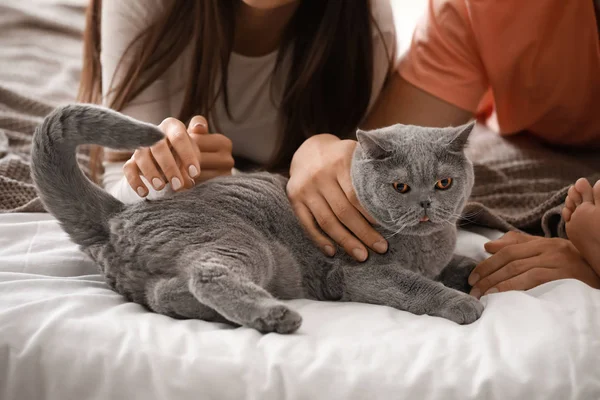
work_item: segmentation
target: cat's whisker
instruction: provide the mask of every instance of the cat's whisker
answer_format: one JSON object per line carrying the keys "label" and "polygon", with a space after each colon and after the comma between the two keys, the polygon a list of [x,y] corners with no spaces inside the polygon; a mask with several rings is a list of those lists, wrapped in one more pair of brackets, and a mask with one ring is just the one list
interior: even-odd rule
{"label": "cat's whisker", "polygon": [[413,214],[403,215],[404,218],[399,218],[398,221],[402,220],[401,221],[400,224],[401,224],[400,228],[395,232],[392,234],[385,237],[385,239],[388,239],[402,232],[408,225],[409,220],[410,222],[411,217],[414,217]]}
{"label": "cat's whisker", "polygon": [[406,213],[404,214],[399,216],[398,218],[390,220],[385,220],[383,221],[387,223],[398,224],[398,223],[403,224],[405,220],[409,220],[412,218],[414,218],[414,213]]}
{"label": "cat's whisker", "polygon": [[476,221],[468,219],[467,219],[457,215],[452,215],[450,219],[453,219],[457,225],[465,225],[469,223],[473,223]]}
{"label": "cat's whisker", "polygon": [[390,223],[396,223],[405,217],[407,215],[403,215],[399,216],[397,219],[387,220],[383,220],[383,222]]}
{"label": "cat's whisker", "polygon": [[[457,214],[454,210],[450,209],[438,208],[435,216],[443,220],[445,219],[449,221],[455,218],[457,226],[466,225],[469,223],[475,223],[477,222],[474,218],[482,212],[482,210],[478,210],[473,212],[462,214]],[[445,217],[440,217],[441,214]]]}
{"label": "cat's whisker", "polygon": [[481,209],[478,210],[469,212],[470,213],[465,213],[465,215],[478,215],[482,213],[484,211]]}
{"label": "cat's whisker", "polygon": [[478,222],[473,218],[477,216],[478,215],[466,215],[454,214],[453,217],[456,217],[458,221],[466,221],[470,223],[474,223]]}
{"label": "cat's whisker", "polygon": [[391,238],[395,236],[403,231],[405,227],[405,225],[403,225],[401,229],[394,233],[384,238],[386,239],[386,240]]}
{"label": "cat's whisker", "polygon": [[479,215],[484,211],[482,210],[478,210],[478,211],[467,213],[461,214],[461,218],[463,219],[467,219],[473,218]]}
{"label": "cat's whisker", "polygon": [[440,218],[441,222],[443,223],[447,223],[452,226],[455,226],[459,227],[468,225],[472,223],[476,223],[476,221],[470,220],[464,221],[465,219],[464,217],[458,214],[447,214],[448,218]]}
{"label": "cat's whisker", "polygon": [[456,226],[459,227],[467,226],[472,224],[475,222],[465,221],[458,221],[457,223],[456,221]]}
{"label": "cat's whisker", "polygon": [[451,220],[447,219],[442,219],[441,221],[442,223],[446,223],[451,226],[460,226],[462,225],[458,222],[452,222]]}
{"label": "cat's whisker", "polygon": [[442,223],[446,223],[452,226],[461,226],[460,222],[461,216],[452,210],[447,210],[443,208],[439,208],[436,210],[432,210],[431,215],[434,219],[439,219]]}

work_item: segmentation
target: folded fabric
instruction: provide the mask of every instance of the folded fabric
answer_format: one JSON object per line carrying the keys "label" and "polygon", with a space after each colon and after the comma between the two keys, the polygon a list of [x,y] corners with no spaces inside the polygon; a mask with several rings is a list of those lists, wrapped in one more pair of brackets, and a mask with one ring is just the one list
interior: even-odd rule
{"label": "folded fabric", "polygon": [[[53,106],[39,100],[30,99],[0,85],[0,212],[43,212],[44,209],[38,197],[30,175],[30,170],[29,166],[32,134],[35,128],[53,108]],[[79,153],[78,158],[85,172],[89,175],[89,158],[84,150]]]}
{"label": "folded fabric", "polygon": [[578,178],[585,177],[593,183],[600,179],[600,156],[596,150],[552,148],[526,135],[522,135],[508,138],[502,137],[482,126],[478,126],[471,135],[467,154],[474,164],[476,181],[471,198],[464,212],[465,221],[505,231],[516,229],[547,236],[566,237],[564,222],[560,214],[569,188]]}

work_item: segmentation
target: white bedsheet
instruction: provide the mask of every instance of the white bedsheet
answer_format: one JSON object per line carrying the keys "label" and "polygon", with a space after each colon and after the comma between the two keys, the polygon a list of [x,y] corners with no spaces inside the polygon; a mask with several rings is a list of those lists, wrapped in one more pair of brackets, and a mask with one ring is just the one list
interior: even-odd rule
{"label": "white bedsheet", "polygon": [[[515,292],[486,296],[483,318],[470,326],[460,326],[440,318],[417,316],[385,307],[362,304],[323,303],[301,300],[289,302],[305,317],[299,333],[288,336],[274,334],[262,335],[252,330],[199,321],[179,321],[145,311],[142,307],[127,302],[108,289],[92,263],[72,244],[51,217],[41,214],[0,215],[0,400],[165,399],[559,399],[600,399],[600,293],[575,280],[552,282],[525,293]],[[487,239],[481,234],[463,231],[459,239],[462,252],[478,258],[484,257],[482,245]],[[489,237],[498,236],[499,232],[480,230]]]}

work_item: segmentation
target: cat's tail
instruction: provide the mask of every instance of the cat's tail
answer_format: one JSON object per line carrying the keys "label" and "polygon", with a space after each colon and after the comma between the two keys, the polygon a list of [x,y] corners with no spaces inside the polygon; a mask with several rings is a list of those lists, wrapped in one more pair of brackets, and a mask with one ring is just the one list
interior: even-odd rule
{"label": "cat's tail", "polygon": [[36,128],[33,139],[31,168],[33,179],[41,199],[47,210],[55,216],[74,242],[85,247],[105,243],[109,237],[108,220],[125,207],[121,202],[90,181],[81,171],[76,160],[76,149],[78,145],[91,144],[117,149],[131,149],[150,146],[163,138],[163,134],[156,126],[141,122],[116,112],[97,106],[85,104],[76,104],[59,107],[46,117],[42,124]]}

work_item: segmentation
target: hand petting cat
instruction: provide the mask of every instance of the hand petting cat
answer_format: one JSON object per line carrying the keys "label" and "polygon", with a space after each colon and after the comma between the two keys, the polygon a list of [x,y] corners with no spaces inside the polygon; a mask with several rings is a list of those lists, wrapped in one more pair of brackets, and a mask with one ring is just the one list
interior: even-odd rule
{"label": "hand petting cat", "polygon": [[492,256],[480,263],[472,272],[469,278],[469,282],[473,287],[470,294],[480,299],[481,295],[512,290],[527,290],[554,280],[571,278],[580,280],[595,288],[600,288],[600,278],[589,265],[570,241],[564,239],[539,237],[517,232],[509,232],[499,239],[486,243],[485,248]]}
{"label": "hand petting cat", "polygon": [[299,220],[310,237],[326,255],[333,256],[336,252],[336,243],[359,262],[366,261],[368,254],[365,244],[377,253],[386,253],[389,244],[370,224],[371,218],[358,201],[350,177],[350,165],[357,142],[352,140],[341,140],[335,136],[327,134],[320,134],[307,139],[296,152],[291,162],[290,177],[287,187],[288,197]]}
{"label": "hand petting cat", "polygon": [[131,187],[140,197],[144,197],[150,192],[141,178],[143,175],[153,186],[157,190],[162,190],[167,182],[171,182],[171,188],[175,191],[192,188],[196,183],[218,176],[230,174],[234,164],[231,140],[220,134],[208,134],[207,121],[203,116],[196,116],[191,119],[188,129],[181,121],[174,118],[167,118],[159,126],[167,138],[148,148],[142,148],[135,151],[133,155],[124,165],[124,173]]}

